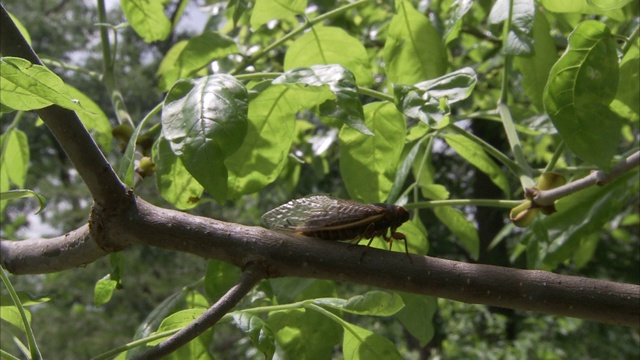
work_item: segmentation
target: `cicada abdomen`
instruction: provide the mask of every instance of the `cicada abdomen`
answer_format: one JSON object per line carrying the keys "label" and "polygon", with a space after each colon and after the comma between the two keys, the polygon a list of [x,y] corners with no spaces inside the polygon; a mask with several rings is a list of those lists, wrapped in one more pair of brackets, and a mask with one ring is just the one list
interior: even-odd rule
{"label": "cicada abdomen", "polygon": [[371,204],[364,204],[353,201],[336,198],[326,195],[313,195],[291,201],[266,213],[262,217],[262,223],[270,229],[293,232],[306,236],[327,240],[334,240],[339,241],[368,239],[368,247],[375,236],[379,236],[390,243],[389,250],[394,239],[405,241],[405,250],[408,256],[408,250],[405,235],[395,230],[410,218],[409,214],[403,207],[381,203]]}

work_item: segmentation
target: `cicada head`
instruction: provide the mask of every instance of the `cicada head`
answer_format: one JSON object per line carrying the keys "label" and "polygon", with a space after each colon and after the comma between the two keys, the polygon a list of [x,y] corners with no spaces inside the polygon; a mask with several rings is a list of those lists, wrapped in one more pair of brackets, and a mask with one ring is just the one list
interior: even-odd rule
{"label": "cicada head", "polygon": [[390,228],[393,233],[394,231],[404,223],[410,219],[410,215],[407,210],[400,206],[393,205],[381,203],[372,204],[384,210],[385,214],[382,222],[385,226]]}

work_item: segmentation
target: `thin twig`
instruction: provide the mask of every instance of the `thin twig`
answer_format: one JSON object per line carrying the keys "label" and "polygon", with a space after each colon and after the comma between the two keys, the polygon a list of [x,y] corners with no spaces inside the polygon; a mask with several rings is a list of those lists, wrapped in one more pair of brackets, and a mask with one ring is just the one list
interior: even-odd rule
{"label": "thin twig", "polygon": [[551,190],[537,191],[532,200],[533,204],[540,206],[549,206],[559,199],[594,185],[602,186],[612,181],[623,174],[639,166],[640,166],[640,151],[633,154],[614,166],[609,173],[600,170],[591,172],[588,176]]}
{"label": "thin twig", "polygon": [[133,358],[134,360],[159,359],[172,353],[192,340],[214,325],[242,299],[258,282],[265,278],[266,274],[263,268],[255,262],[249,264],[235,285],[213,305],[198,318],[175,334],[155,347]]}

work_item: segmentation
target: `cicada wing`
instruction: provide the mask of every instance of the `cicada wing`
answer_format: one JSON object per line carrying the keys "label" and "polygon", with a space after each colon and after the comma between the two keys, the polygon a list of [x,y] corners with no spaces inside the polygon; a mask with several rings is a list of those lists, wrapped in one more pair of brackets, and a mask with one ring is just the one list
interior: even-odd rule
{"label": "cicada wing", "polygon": [[381,209],[375,206],[342,199],[335,198],[325,195],[314,195],[294,200],[293,200],[262,215],[262,223],[269,228],[277,230],[296,231],[304,231],[339,228],[341,226],[357,224],[366,221],[375,221],[375,219],[382,216]]}

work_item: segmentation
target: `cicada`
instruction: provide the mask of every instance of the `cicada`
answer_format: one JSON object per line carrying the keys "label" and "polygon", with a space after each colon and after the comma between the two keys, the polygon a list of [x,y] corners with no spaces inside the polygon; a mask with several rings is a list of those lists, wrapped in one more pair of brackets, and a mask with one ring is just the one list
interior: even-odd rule
{"label": "cicada", "polygon": [[365,204],[324,195],[312,195],[291,201],[264,214],[261,219],[263,224],[270,229],[297,233],[305,236],[337,241],[354,240],[356,244],[363,239],[369,239],[368,247],[374,238],[379,236],[389,243],[390,251],[394,240],[403,240],[405,244],[405,251],[409,255],[405,235],[395,230],[410,218],[409,213],[403,207],[381,203]]}

